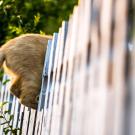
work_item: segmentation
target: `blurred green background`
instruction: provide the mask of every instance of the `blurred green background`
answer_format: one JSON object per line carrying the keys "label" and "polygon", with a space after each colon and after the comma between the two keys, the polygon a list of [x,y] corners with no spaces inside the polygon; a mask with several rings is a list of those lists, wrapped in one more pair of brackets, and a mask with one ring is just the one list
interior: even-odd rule
{"label": "blurred green background", "polygon": [[53,32],[57,32],[59,27],[61,26],[62,20],[68,20],[70,14],[72,13],[74,5],[78,4],[78,0],[0,0],[0,45],[4,44],[6,41],[21,34],[26,33],[34,33],[49,34],[53,34]]}

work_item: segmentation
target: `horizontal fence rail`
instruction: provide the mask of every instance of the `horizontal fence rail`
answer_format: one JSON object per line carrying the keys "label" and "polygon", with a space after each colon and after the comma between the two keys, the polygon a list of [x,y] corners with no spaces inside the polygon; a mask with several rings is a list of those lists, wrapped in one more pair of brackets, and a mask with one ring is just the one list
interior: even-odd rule
{"label": "horizontal fence rail", "polygon": [[[8,89],[9,82],[4,84],[4,82],[9,79],[5,74],[1,83],[0,98],[0,102],[9,101],[4,107],[3,110],[8,110],[14,115],[14,119],[10,122],[13,128],[19,128],[17,135],[93,135],[135,135],[135,130],[134,126],[135,122],[135,20],[132,24],[129,29],[128,5],[132,4],[127,0],[120,0],[116,1],[110,0],[80,0],[78,6],[75,6],[73,13],[70,17],[69,21],[63,21],[62,25],[59,29],[59,32],[53,34],[53,39],[48,41],[48,45],[46,51],[42,78],[41,93],[40,91],[38,110],[35,110],[22,106],[15,97],[11,95]],[[0,124],[0,135],[4,135],[3,130],[5,126]],[[128,34],[129,30],[132,31],[131,37]],[[7,135],[11,135],[10,131]],[[0,123],[3,123],[2,119]]]}

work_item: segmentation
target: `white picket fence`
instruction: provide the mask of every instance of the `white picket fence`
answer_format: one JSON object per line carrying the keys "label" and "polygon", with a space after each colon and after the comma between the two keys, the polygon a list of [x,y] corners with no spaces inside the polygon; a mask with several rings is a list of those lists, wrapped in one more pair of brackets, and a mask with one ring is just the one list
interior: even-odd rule
{"label": "white picket fence", "polygon": [[[2,88],[0,92],[0,102],[7,101],[11,103],[6,105],[5,110],[10,110],[12,115],[14,113],[14,119],[12,123],[13,127],[18,127],[22,129],[22,135],[135,135],[135,130],[134,126],[135,122],[135,36],[128,42],[127,19],[127,14],[128,0],[80,0],[79,5],[74,7],[73,15],[71,15],[68,22],[63,21],[62,25],[58,33],[54,33],[53,39],[48,41],[48,45],[46,54],[42,79],[41,94],[40,94],[38,110],[36,111],[19,104],[18,100],[10,94],[7,85],[2,85]],[[3,130],[4,126],[0,126],[0,135],[4,135]],[[4,76],[4,80],[8,77]]]}

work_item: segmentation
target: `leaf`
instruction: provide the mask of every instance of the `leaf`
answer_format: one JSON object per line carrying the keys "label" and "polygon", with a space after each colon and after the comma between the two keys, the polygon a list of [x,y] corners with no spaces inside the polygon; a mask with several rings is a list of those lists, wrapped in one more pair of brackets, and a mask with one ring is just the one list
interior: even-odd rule
{"label": "leaf", "polygon": [[7,102],[0,102],[0,108],[4,108],[2,107],[8,103],[9,102],[5,101]]}
{"label": "leaf", "polygon": [[19,128],[14,128],[16,129],[12,129],[11,132],[15,134],[16,135],[17,135],[17,131],[21,131],[21,129]]}
{"label": "leaf", "polygon": [[4,114],[10,114],[10,113],[9,109],[8,111],[4,111]]}
{"label": "leaf", "polygon": [[4,85],[11,80],[8,79],[4,81],[3,84]]}
{"label": "leaf", "polygon": [[3,1],[0,1],[0,7],[3,3]]}
{"label": "leaf", "polygon": [[7,135],[10,130],[9,129],[5,131],[4,130],[5,135]]}
{"label": "leaf", "polygon": [[3,119],[5,117],[1,116],[0,115],[0,119]]}
{"label": "leaf", "polygon": [[38,22],[39,24],[40,18],[40,13],[36,13],[38,14],[34,16],[34,25],[37,26]]}
{"label": "leaf", "polygon": [[14,127],[11,125],[8,127],[11,129]]}
{"label": "leaf", "polygon": [[14,116],[15,115],[10,115],[9,119],[10,121],[13,120]]}
{"label": "leaf", "polygon": [[45,32],[41,30],[40,29],[40,34],[43,35],[45,35]]}
{"label": "leaf", "polygon": [[4,73],[3,71],[0,71],[0,77],[3,77]]}
{"label": "leaf", "polygon": [[17,133],[17,129],[13,129],[12,132],[13,133]]}
{"label": "leaf", "polygon": [[2,82],[3,77],[4,73],[1,69],[0,71],[0,81]]}
{"label": "leaf", "polygon": [[7,127],[3,129],[3,132],[6,134],[10,131],[12,130],[8,129],[8,127]]}

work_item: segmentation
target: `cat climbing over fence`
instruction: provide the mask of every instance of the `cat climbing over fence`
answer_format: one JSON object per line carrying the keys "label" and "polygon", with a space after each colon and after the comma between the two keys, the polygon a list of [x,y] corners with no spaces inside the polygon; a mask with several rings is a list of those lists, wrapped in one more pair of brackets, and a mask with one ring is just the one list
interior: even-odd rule
{"label": "cat climbing over fence", "polygon": [[44,62],[44,58],[48,40],[52,38],[51,36],[45,36],[38,34],[25,34],[10,40],[0,48],[0,67],[3,67],[5,73],[6,72],[11,78],[11,83],[10,90],[12,94],[19,98],[20,103],[21,103],[26,106],[31,108],[36,109],[38,104],[37,100],[37,96],[39,95],[41,83],[42,73]]}

